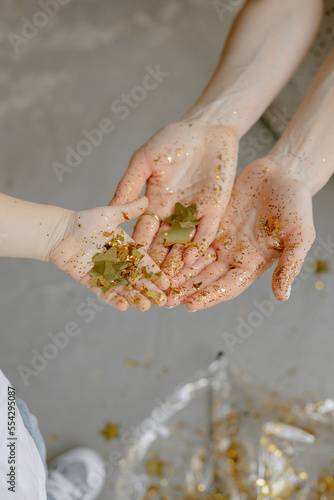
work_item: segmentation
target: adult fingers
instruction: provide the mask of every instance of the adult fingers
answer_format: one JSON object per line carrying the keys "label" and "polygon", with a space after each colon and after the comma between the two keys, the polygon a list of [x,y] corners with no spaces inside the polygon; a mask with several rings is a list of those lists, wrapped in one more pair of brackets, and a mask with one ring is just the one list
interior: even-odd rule
{"label": "adult fingers", "polygon": [[168,298],[167,301],[167,306],[172,307],[177,306],[185,302],[187,298],[191,296],[199,290],[204,288],[216,280],[227,272],[228,266],[219,261],[213,263],[208,266],[200,273],[196,276],[189,279],[182,287],[173,289],[167,293]]}
{"label": "adult fingers", "polygon": [[170,277],[176,276],[180,272],[184,265],[184,263],[182,259],[182,255],[184,250],[184,245],[180,243],[175,243],[171,248],[171,249],[163,262],[161,269]]}
{"label": "adult fingers", "polygon": [[115,194],[109,205],[123,204],[138,198],[147,180],[151,174],[151,168],[145,157],[144,148],[141,148],[135,152],[131,159],[127,170],[117,187]]}
{"label": "adult fingers", "polygon": [[[169,247],[164,246],[164,238],[160,236],[156,236],[154,240],[151,248],[149,252],[149,255],[156,264],[160,267],[165,259],[169,252]],[[161,227],[160,232],[166,231],[170,227],[169,225],[164,223]]]}
{"label": "adult fingers", "polygon": [[235,268],[230,270],[223,276],[210,285],[191,296],[187,298],[186,303],[188,311],[196,311],[211,307],[221,302],[234,298],[240,294],[255,280],[257,276],[253,275],[248,271],[239,268]]}
{"label": "adult fingers", "polygon": [[272,283],[272,289],[276,298],[281,301],[288,301],[291,292],[291,288],[294,280],[299,273],[303,264],[307,254],[313,243],[315,238],[315,231],[313,226],[311,229],[300,232],[300,230],[296,231],[293,235],[290,235],[287,244],[283,250],[273,274]]}
{"label": "adult fingers", "polygon": [[154,238],[159,230],[160,226],[160,221],[158,217],[152,214],[147,213],[142,215],[137,222],[132,236],[136,243],[143,245],[143,247],[147,252],[150,247],[152,243]]}
{"label": "adult fingers", "polygon": [[191,278],[198,276],[200,272],[212,263],[216,261],[216,254],[213,248],[211,246],[207,251],[192,264],[190,265],[184,265],[180,273],[174,277],[170,277],[170,285],[171,289],[181,287],[185,282]]}
{"label": "adult fingers", "polygon": [[220,220],[220,216],[214,216],[204,215],[200,220],[199,224],[197,227],[195,235],[192,241],[195,245],[188,248],[184,252],[183,257],[185,264],[191,264],[207,250],[215,238],[218,230]]}

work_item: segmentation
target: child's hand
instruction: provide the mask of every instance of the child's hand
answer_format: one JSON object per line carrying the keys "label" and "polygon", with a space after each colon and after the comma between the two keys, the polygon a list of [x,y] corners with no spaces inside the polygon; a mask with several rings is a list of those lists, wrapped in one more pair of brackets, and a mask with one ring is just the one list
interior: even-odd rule
{"label": "child's hand", "polygon": [[[166,301],[166,296],[160,289],[168,289],[169,281],[163,274],[153,282],[140,275],[134,279],[132,290],[127,290],[125,286],[115,286],[105,295],[101,287],[90,287],[89,282],[92,277],[88,274],[94,265],[92,259],[97,253],[106,252],[105,245],[119,235],[124,238],[124,243],[134,242],[118,225],[123,222],[137,217],[145,212],[149,201],[144,197],[138,200],[122,205],[95,208],[74,213],[66,221],[65,227],[56,227],[57,234],[53,236],[52,241],[56,241],[49,252],[49,260],[76,280],[91,290],[104,301],[119,310],[123,311],[127,309],[130,304],[140,311],[147,311],[151,305],[151,300],[147,297],[152,291],[155,298],[158,292],[160,297],[153,301],[162,307]],[[145,266],[147,273],[159,273],[160,269],[143,250],[139,249],[143,257],[137,267],[142,270]]]}

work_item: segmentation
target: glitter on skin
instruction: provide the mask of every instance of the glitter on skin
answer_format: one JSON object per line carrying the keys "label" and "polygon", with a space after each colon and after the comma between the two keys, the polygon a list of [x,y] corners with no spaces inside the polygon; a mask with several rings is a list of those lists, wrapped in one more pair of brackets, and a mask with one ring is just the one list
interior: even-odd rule
{"label": "glitter on skin", "polygon": [[[311,197],[306,187],[287,171],[283,171],[269,159],[263,159],[248,166],[237,178],[226,214],[222,220],[215,240],[212,245],[217,255],[217,262],[211,264],[195,277],[178,287],[178,295],[168,292],[167,306],[176,306],[186,301],[188,310],[200,310],[237,296],[272,265],[272,263],[280,259],[273,276],[273,291],[278,300],[285,301],[288,297],[289,287],[299,272],[307,252],[314,240]],[[200,291],[193,293],[193,284],[202,281],[203,285]],[[305,199],[309,202],[307,206]]]}
{"label": "glitter on skin", "polygon": [[[202,221],[195,234],[193,241],[198,244],[198,248],[184,248],[183,260],[187,264],[194,262],[201,252],[205,252],[214,238],[219,224],[220,215],[224,212],[232,189],[238,156],[238,138],[236,133],[231,127],[216,125],[209,128],[204,126],[197,122],[190,123],[191,127],[186,126],[181,122],[168,125],[156,134],[136,152],[130,164],[127,172],[118,186],[114,201],[124,203],[129,185],[133,188],[131,196],[138,196],[147,179],[147,195],[150,201],[149,211],[156,214],[162,222],[171,215],[176,202],[179,202],[186,206],[196,203],[198,208],[196,216]],[[134,237],[135,241],[145,241],[145,245],[149,247],[152,241],[152,231],[148,231],[145,222],[139,221],[136,226]],[[180,266],[178,262],[174,269],[178,270]],[[216,217],[211,217],[214,212]]]}

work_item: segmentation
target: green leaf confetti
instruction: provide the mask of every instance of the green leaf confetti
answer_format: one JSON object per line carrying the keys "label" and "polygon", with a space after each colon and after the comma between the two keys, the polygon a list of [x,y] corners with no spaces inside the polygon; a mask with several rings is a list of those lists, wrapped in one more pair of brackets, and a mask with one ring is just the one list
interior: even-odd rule
{"label": "green leaf confetti", "polygon": [[[100,287],[106,296],[115,286],[124,286],[129,291],[135,287],[135,280],[144,278],[152,281],[158,279],[162,274],[162,272],[154,273],[147,270],[146,266],[138,267],[145,254],[140,251],[141,245],[134,242],[125,242],[122,234],[119,234],[104,246],[105,251],[95,254],[92,259],[94,265],[89,273],[91,277],[88,285],[94,287]],[[161,299],[159,292],[150,291],[143,285],[141,293],[154,300],[157,304]]]}
{"label": "green leaf confetti", "polygon": [[164,221],[172,226],[164,231],[160,231],[159,235],[164,239],[164,246],[170,246],[176,243],[189,243],[189,238],[195,227],[199,224],[199,220],[196,218],[195,213],[197,206],[195,203],[187,207],[184,206],[180,203],[175,203],[174,213]]}

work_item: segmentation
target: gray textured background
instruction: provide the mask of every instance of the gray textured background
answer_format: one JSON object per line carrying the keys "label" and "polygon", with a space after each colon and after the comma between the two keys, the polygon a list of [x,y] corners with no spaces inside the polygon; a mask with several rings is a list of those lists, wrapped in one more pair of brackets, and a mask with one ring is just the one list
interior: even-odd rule
{"label": "gray textured background", "polygon": [[[154,308],[144,315],[131,309],[125,314],[106,307],[93,317],[77,315],[76,308],[90,296],[88,291],[49,264],[24,260],[0,259],[1,344],[0,366],[39,419],[42,432],[47,442],[49,459],[72,446],[87,445],[100,451],[107,460],[111,450],[123,450],[120,441],[105,442],[98,432],[107,420],[120,424],[122,433],[139,423],[154,407],[156,398],[163,399],[183,379],[212,360],[218,350],[223,350],[264,385],[314,400],[334,395],[332,354],[334,346],[333,291],[333,272],[322,275],[306,272],[307,277],[286,304],[275,304],[272,316],[265,319],[249,338],[229,353],[223,337],[224,331],[235,335],[240,317],[247,319],[254,309],[254,300],[273,300],[270,288],[271,272],[259,280],[239,298],[206,311],[190,314],[182,307],[169,310]],[[59,8],[59,13],[15,54],[7,36],[10,31],[20,34],[23,15],[30,19],[40,8],[36,1],[1,1],[0,12],[2,23],[0,35],[0,119],[1,191],[15,197],[79,210],[108,203],[133,151],[163,125],[179,118],[197,97],[215,67],[234,11],[221,20],[210,1],[194,0],[121,0],[73,0]],[[103,117],[113,118],[116,128],[71,174],[65,174],[62,184],[58,181],[51,167],[53,161],[64,162],[66,145],[73,147],[82,139],[81,129],[93,129]],[[16,368],[21,364],[31,367],[32,349],[42,350],[49,341],[48,334],[62,331],[69,320],[77,322],[82,331],[25,386]],[[147,64],[154,67],[158,64],[170,75],[122,121],[110,111],[110,102],[142,82]],[[333,180],[314,200],[315,222],[318,236],[334,239],[333,222],[334,205]],[[249,137],[257,137],[257,156],[261,156],[270,146],[270,133],[262,133],[264,125],[260,121],[244,140],[239,166],[245,165],[251,158]],[[112,499],[112,476],[101,499]],[[316,280],[323,280],[325,287],[321,292],[315,289]],[[137,366],[131,369],[126,366],[126,359],[136,360]]]}

